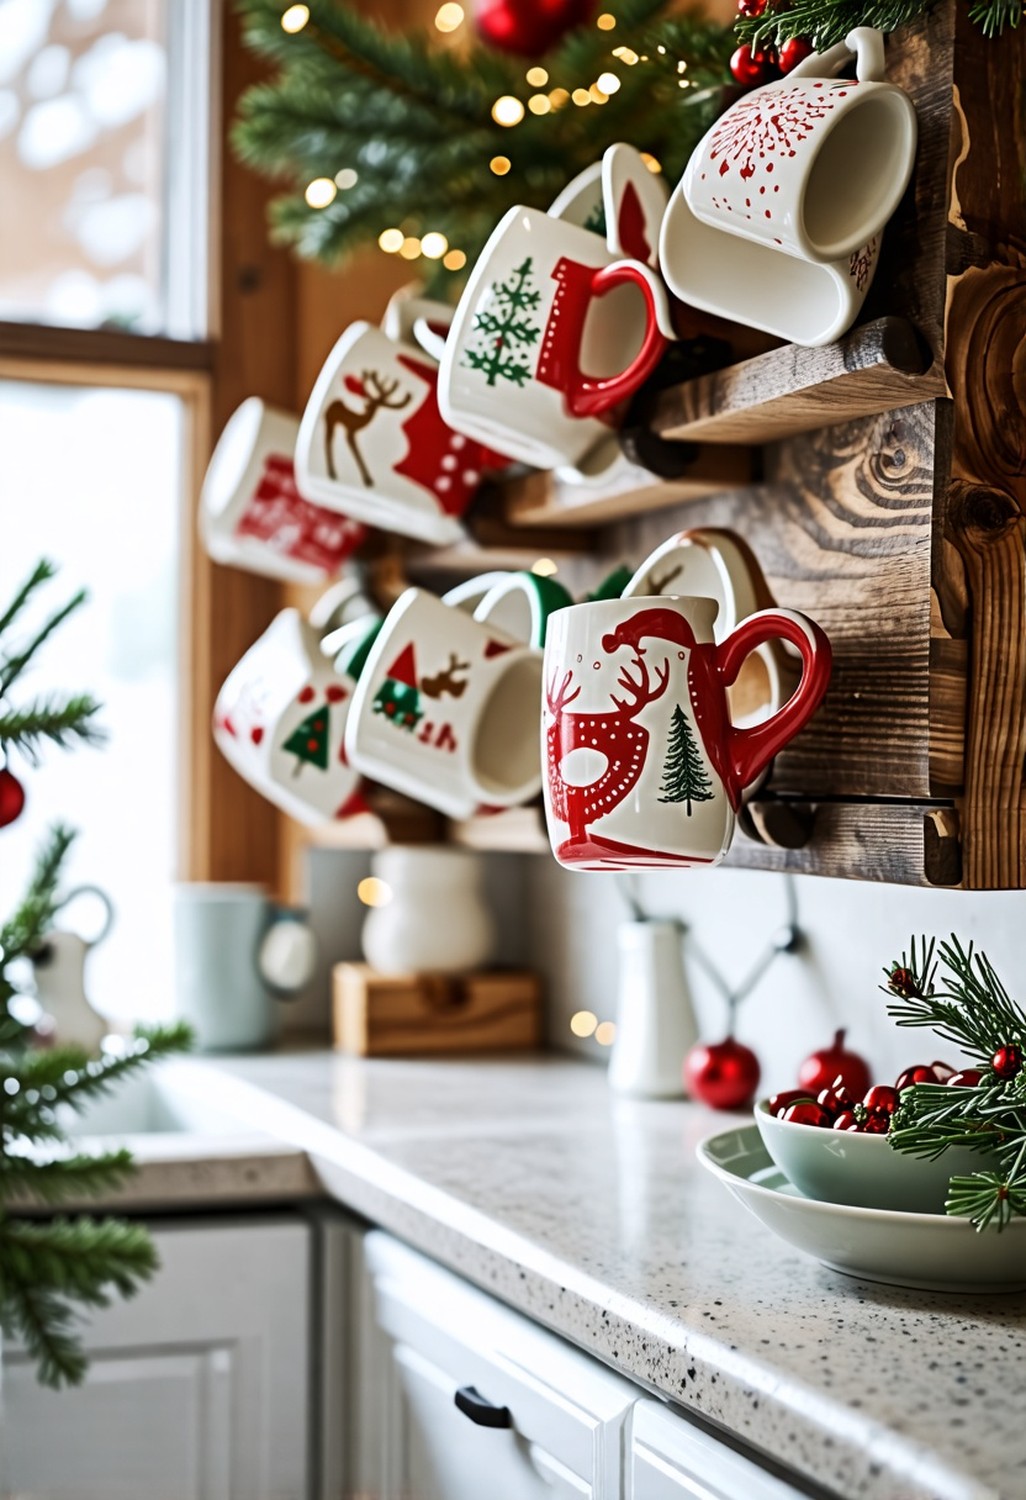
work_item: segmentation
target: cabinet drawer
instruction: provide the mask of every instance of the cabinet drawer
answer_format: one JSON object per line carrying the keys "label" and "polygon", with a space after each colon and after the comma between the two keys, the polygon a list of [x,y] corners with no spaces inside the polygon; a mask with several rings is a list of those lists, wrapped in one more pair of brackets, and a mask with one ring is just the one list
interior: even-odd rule
{"label": "cabinet drawer", "polygon": [[805,1494],[702,1429],[650,1399],[639,1400],[633,1411],[627,1500],[805,1500]]}

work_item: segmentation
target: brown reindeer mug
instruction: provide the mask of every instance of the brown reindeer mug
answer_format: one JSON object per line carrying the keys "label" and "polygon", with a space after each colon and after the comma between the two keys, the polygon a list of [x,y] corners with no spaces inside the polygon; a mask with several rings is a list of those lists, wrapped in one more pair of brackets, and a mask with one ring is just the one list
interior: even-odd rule
{"label": "brown reindeer mug", "polygon": [[[704,597],[660,596],[591,602],[562,610],[550,617],[545,654],[542,748],[545,804],[550,840],[558,862],[574,870],[622,870],[716,865],[729,849],[743,790],[760,776],[774,755],[803,727],[821,701],[830,677],[831,650],[826,635],[810,619],[791,610],[770,609],[748,616],[717,645],[713,638],[717,602]],[[792,696],[768,719],[745,729],[731,723],[727,694],[750,653],[775,638],[792,643],[801,655],[802,675]]]}
{"label": "brown reindeer mug", "polygon": [[436,397],[437,365],[418,348],[402,343],[365,321],[350,325],[335,345],[319,375],[302,418],[295,450],[296,477],[302,492],[321,505],[378,528],[442,546],[458,540],[463,534],[459,519],[476,492],[485,467],[502,467],[507,462],[473,439],[453,431],[441,418]]}

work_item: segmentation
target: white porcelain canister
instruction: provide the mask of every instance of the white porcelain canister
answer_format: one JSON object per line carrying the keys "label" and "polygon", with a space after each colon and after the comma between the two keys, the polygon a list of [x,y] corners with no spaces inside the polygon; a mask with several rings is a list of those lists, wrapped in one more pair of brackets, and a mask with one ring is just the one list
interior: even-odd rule
{"label": "white porcelain canister", "polygon": [[391,898],[369,910],[362,932],[362,947],[367,962],[379,973],[393,975],[417,972],[461,974],[486,966],[492,955],[495,936],[495,924],[484,899],[482,866],[479,857],[469,851],[441,846],[393,846],[373,856],[372,873],[387,886]]}

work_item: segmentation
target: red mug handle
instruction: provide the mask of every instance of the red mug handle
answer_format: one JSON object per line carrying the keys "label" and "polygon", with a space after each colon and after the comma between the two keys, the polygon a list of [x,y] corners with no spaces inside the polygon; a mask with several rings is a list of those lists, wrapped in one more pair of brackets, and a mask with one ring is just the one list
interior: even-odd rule
{"label": "red mug handle", "polygon": [[729,727],[728,734],[730,768],[740,790],[756,781],[772,759],[803,727],[818,707],[826,691],[831,673],[832,651],[828,637],[811,619],[795,611],[772,609],[758,612],[744,619],[716,649],[717,669],[725,688],[735,683],[744,661],[753,650],[773,639],[786,640],[797,648],[802,658],[802,675],[795,692],[779,710],[763,723],[748,729]]}
{"label": "red mug handle", "polygon": [[634,261],[624,260],[598,269],[591,280],[591,296],[602,297],[617,286],[629,283],[639,287],[645,297],[647,325],[641,349],[625,370],[608,377],[589,377],[578,373],[570,390],[566,392],[566,406],[571,414],[580,418],[598,416],[633,394],[656,367],[670,340],[661,325],[661,319],[668,319],[668,313],[664,306],[662,289],[650,269]]}

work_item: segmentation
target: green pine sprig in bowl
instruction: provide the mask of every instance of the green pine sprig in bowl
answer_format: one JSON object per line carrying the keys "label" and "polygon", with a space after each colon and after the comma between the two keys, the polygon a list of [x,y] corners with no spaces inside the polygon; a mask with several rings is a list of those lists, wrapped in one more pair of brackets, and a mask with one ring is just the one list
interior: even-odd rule
{"label": "green pine sprig in bowl", "polygon": [[973,1064],[946,1083],[916,1083],[903,1091],[887,1137],[893,1149],[933,1160],[954,1145],[980,1153],[981,1167],[970,1174],[950,1177],[946,1213],[969,1219],[979,1232],[992,1225],[1000,1232],[1014,1217],[1026,1214],[1026,1012],[1010,996],[986,956],[952,936],[949,941],[913,940],[908,953],[885,969],[885,992],[894,997],[887,1010],[899,1026],[928,1028],[963,1051]]}

